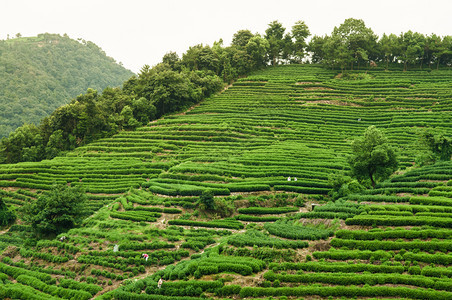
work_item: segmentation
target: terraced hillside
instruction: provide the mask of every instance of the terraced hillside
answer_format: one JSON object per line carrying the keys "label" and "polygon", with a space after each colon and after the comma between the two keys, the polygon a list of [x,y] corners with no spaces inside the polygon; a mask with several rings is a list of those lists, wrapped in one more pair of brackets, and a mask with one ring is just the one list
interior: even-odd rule
{"label": "terraced hillside", "polygon": [[[307,297],[375,297],[429,299],[451,299],[452,284],[450,269],[452,181],[452,166],[450,162],[404,171],[404,167],[411,167],[418,152],[418,130],[424,127],[435,127],[452,135],[452,70],[410,72],[371,70],[352,81],[338,78],[337,73],[314,65],[290,65],[274,67],[239,80],[222,93],[181,114],[168,116],[136,131],[127,131],[80,148],[64,157],[42,162],[0,166],[2,197],[6,203],[19,207],[59,183],[84,186],[90,198],[89,207],[94,214],[86,220],[83,227],[68,231],[66,241],[42,240],[32,247],[22,245],[30,227],[18,224],[0,236],[2,255],[0,278],[4,283],[0,296],[15,298],[65,298],[88,299],[94,296],[119,299],[192,299],[204,296],[218,298]],[[370,125],[377,125],[400,151],[402,174],[377,185],[376,189],[328,203],[329,175],[347,170],[346,157],[350,150],[350,141],[361,134]],[[217,213],[205,212],[198,203],[208,190],[216,195]],[[160,277],[164,280],[162,288],[156,287]]]}

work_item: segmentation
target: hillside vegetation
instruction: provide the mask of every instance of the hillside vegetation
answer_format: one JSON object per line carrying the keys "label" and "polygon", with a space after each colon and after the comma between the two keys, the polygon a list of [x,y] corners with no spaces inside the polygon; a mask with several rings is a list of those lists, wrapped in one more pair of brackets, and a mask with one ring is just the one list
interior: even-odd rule
{"label": "hillside vegetation", "polygon": [[[55,112],[48,121],[61,126],[59,142],[70,135],[81,137],[77,148],[53,159],[0,165],[0,214],[8,224],[0,237],[0,298],[25,299],[148,299],[179,300],[210,299],[344,299],[451,299],[452,189],[451,135],[452,69],[445,67],[403,71],[408,66],[389,63],[382,66],[366,65],[365,70],[351,70],[351,63],[358,65],[363,58],[348,50],[346,63],[325,57],[327,66],[316,64],[277,64],[303,56],[303,52],[278,51],[279,23],[272,22],[264,38],[241,31],[234,37],[234,45],[224,48],[220,45],[192,47],[181,59],[170,53],[154,68],[145,66],[139,75],[128,80],[121,89],[108,89],[101,95],[91,90]],[[380,137],[391,156],[389,169],[352,179],[358,159],[350,168],[351,156],[365,132]],[[69,112],[84,112],[97,106],[96,115],[108,103],[111,114],[110,124],[119,125],[107,134],[90,134],[90,125],[82,113],[70,116]],[[229,62],[236,61],[227,55],[221,56],[223,64],[217,64],[216,54],[233,52],[248,57],[256,44],[267,43],[266,51],[252,59],[246,72],[234,64],[232,77],[221,77]],[[152,118],[133,102],[139,99],[152,108]],[[259,61],[273,66],[263,69],[252,64]],[[235,80],[222,90],[219,78],[225,83]],[[398,166],[398,170],[388,178],[384,176]],[[299,38],[297,46],[306,47]]]}
{"label": "hillside vegetation", "polygon": [[222,89],[222,84],[226,85],[241,77],[270,65],[300,63],[306,60],[334,69],[339,67],[342,72],[339,76],[344,79],[367,79],[369,74],[352,74],[351,71],[373,68],[382,64],[386,70],[393,67],[399,68],[402,61],[404,70],[415,68],[431,70],[435,65],[437,70],[450,67],[452,60],[452,38],[448,36],[441,37],[434,34],[428,36],[410,31],[397,36],[393,34],[379,37],[360,20],[350,18],[334,29],[332,33],[323,37],[314,36],[307,44],[307,38],[311,33],[303,21],[296,22],[288,33],[279,21],[269,23],[264,35],[252,33],[248,30],[240,30],[234,34],[231,46],[224,46],[221,39],[211,46],[199,44],[189,48],[180,58],[175,52],[169,52],[162,57],[162,62],[152,67],[145,65],[137,76],[132,77],[123,84],[123,88],[107,88],[102,92],[89,88],[86,93],[71,100],[69,104],[60,107],[49,116],[43,119],[39,125],[23,125],[0,141],[0,163],[11,163],[49,159],[103,137],[108,137],[123,129],[132,130],[164,115],[184,110]]}
{"label": "hillside vegetation", "polygon": [[45,33],[34,37],[22,37],[0,41],[0,105],[1,109],[0,116],[0,138],[6,136],[12,131],[25,123],[33,123],[38,124],[42,118],[50,114],[57,108],[68,103],[70,99],[80,94],[90,88],[102,90],[108,86],[118,86],[134,74],[118,64],[97,46],[91,42],[73,40],[66,36]]}
{"label": "hillside vegetation", "polygon": [[[84,187],[88,193],[87,208],[96,213],[79,228],[60,235],[54,240],[41,240],[31,247],[22,246],[22,239],[28,235],[29,227],[17,224],[1,237],[4,249],[0,272],[6,273],[4,295],[29,295],[37,290],[48,294],[55,289],[63,299],[72,295],[87,299],[99,292],[112,290],[105,299],[193,299],[200,296],[256,298],[286,296],[381,297],[425,299],[450,299],[449,261],[450,241],[451,162],[447,162],[409,171],[386,182],[377,183],[376,188],[326,203],[328,192],[331,188],[330,175],[348,170],[346,159],[352,139],[360,135],[370,125],[376,125],[399,150],[402,167],[411,167],[418,152],[418,130],[427,126],[451,134],[449,70],[408,72],[376,70],[368,71],[368,79],[351,81],[337,78],[337,73],[317,66],[291,65],[270,68],[239,80],[224,92],[208,99],[184,113],[169,116],[133,131],[126,131],[79,148],[63,157],[37,163],[22,163],[2,166],[3,201],[18,208],[58,183]],[[113,289],[126,278],[146,278],[117,289]],[[202,205],[208,204],[207,190],[215,195],[211,208]],[[161,289],[156,288],[159,278],[165,279]],[[62,242],[57,239],[63,235],[69,237]],[[146,261],[142,256],[145,252],[149,257]],[[311,203],[321,204],[312,209]],[[7,283],[14,278],[18,283]]]}

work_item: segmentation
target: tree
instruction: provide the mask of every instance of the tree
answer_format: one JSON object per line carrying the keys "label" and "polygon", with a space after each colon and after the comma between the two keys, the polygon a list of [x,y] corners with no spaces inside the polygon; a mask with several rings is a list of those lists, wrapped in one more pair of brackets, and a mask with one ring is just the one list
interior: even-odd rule
{"label": "tree", "polygon": [[404,63],[404,71],[406,71],[409,63],[414,64],[418,61],[422,61],[424,54],[424,50],[425,38],[422,34],[410,31],[400,35],[399,39],[400,49],[400,58]]}
{"label": "tree", "polygon": [[325,42],[327,41],[328,37],[327,35],[323,36],[319,36],[315,35],[311,39],[307,47],[307,51],[309,51],[311,55],[311,59],[313,63],[319,63],[324,62],[326,57],[325,50]]}
{"label": "tree", "polygon": [[265,67],[267,63],[267,53],[270,46],[268,41],[260,36],[256,35],[252,38],[251,38],[246,46],[246,50],[247,54],[251,57],[252,65],[252,69],[259,69]]}
{"label": "tree", "polygon": [[421,140],[422,144],[427,147],[427,148],[433,155],[434,160],[440,160],[447,161],[451,159],[452,153],[452,137],[445,134],[441,132],[435,132],[431,130],[427,130],[422,133]]}
{"label": "tree", "polygon": [[243,48],[247,45],[250,39],[254,36],[251,32],[250,30],[240,30],[234,34],[233,37],[232,42],[231,44],[238,47]]}
{"label": "tree", "polygon": [[205,191],[204,189],[200,197],[200,202],[205,206],[207,210],[213,210],[215,206],[213,205],[215,204],[214,199],[214,194],[212,190],[210,189],[206,189]]}
{"label": "tree", "polygon": [[302,60],[305,55],[305,50],[307,46],[306,39],[310,34],[310,32],[307,25],[302,21],[297,21],[293,27],[292,25],[292,36],[295,40],[294,45],[293,43],[294,54],[295,58],[298,62]]}
{"label": "tree", "polygon": [[353,63],[357,61],[359,69],[359,62],[368,61],[369,55],[376,47],[376,41],[377,37],[370,28],[366,27],[364,21],[360,19],[349,18],[344,21],[345,22],[338,27],[335,27],[331,35],[333,40],[345,45],[350,55],[349,60],[351,63],[351,69],[353,69]]}
{"label": "tree", "polygon": [[0,195],[0,226],[7,226],[12,223],[16,220],[16,216],[13,211],[10,210],[6,205]]}
{"label": "tree", "polygon": [[22,216],[24,221],[30,225],[37,236],[54,236],[69,229],[79,225],[86,215],[85,204],[87,198],[84,192],[78,187],[70,187],[66,185],[54,185],[50,191],[40,196],[36,201],[27,203],[22,209]]}
{"label": "tree", "polygon": [[383,57],[386,64],[386,68],[387,70],[389,66],[389,62],[393,62],[395,55],[400,52],[398,49],[399,44],[398,42],[398,38],[396,35],[392,34],[388,35],[384,34],[378,42],[378,46],[380,54],[380,58],[383,59]]}
{"label": "tree", "polygon": [[23,126],[19,127],[7,137],[3,138],[0,142],[0,163],[16,163],[24,160],[24,156],[28,158],[32,161],[35,161],[40,159],[42,155],[42,150],[40,147],[38,150],[39,145],[42,145],[42,137],[39,128],[33,124],[24,124]]}
{"label": "tree", "polygon": [[439,68],[440,63],[446,64],[450,63],[452,55],[452,36],[445,36],[442,40],[438,38],[432,48],[433,55],[435,58],[438,70]]}
{"label": "tree", "polygon": [[179,70],[180,68],[180,59],[176,52],[169,52],[165,54],[162,59],[162,62],[169,65],[170,66],[172,70]]}
{"label": "tree", "polygon": [[274,21],[267,25],[270,26],[266,30],[265,38],[269,44],[269,49],[268,54],[271,61],[273,65],[276,65],[277,61],[280,57],[282,53],[284,46],[284,35],[285,29],[279,21]]}
{"label": "tree", "polygon": [[351,174],[360,180],[370,179],[373,188],[375,187],[376,181],[383,180],[389,177],[398,168],[398,159],[395,151],[389,144],[383,133],[374,126],[370,126],[364,131],[364,136],[353,141],[351,146],[352,150],[352,155],[347,159],[351,169]]}

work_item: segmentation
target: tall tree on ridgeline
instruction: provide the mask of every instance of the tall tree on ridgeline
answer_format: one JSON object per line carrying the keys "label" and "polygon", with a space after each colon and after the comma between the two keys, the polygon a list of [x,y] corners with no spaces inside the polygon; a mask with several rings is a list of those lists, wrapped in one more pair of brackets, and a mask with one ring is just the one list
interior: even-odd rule
{"label": "tall tree on ridgeline", "polygon": [[326,49],[325,44],[328,38],[328,36],[327,35],[323,36],[319,36],[315,35],[311,39],[308,44],[306,49],[310,54],[312,63],[324,63],[327,55],[326,54]]}
{"label": "tall tree on ridgeline", "polygon": [[268,58],[268,54],[270,47],[268,40],[264,39],[260,35],[256,35],[252,38],[251,38],[246,46],[246,53],[251,57],[252,61],[252,69],[259,69],[265,67],[267,64]]}
{"label": "tall tree on ridgeline", "polygon": [[299,62],[301,62],[304,57],[305,58],[307,45],[306,40],[310,33],[308,26],[302,21],[300,20],[295,23],[292,27],[291,35],[294,40],[293,45],[293,51],[294,61]]}
{"label": "tall tree on ridgeline", "polygon": [[424,49],[425,39],[423,35],[416,32],[412,32],[411,30],[405,33],[404,33],[399,36],[400,54],[400,58],[404,64],[404,71],[408,70],[408,64],[420,63],[422,67],[422,61],[424,54]]}
{"label": "tall tree on ridgeline", "polygon": [[276,65],[281,57],[285,45],[284,41],[284,37],[285,29],[282,24],[277,21],[272,21],[274,22],[269,23],[267,28],[265,32],[265,38],[268,42],[269,46],[268,53],[269,58],[272,64],[272,65]]}
{"label": "tall tree on ridgeline", "polygon": [[349,18],[344,21],[339,27],[335,27],[331,35],[333,46],[336,45],[339,47],[345,46],[347,50],[348,60],[350,63],[350,69],[353,70],[354,63],[357,63],[359,68],[361,63],[368,62],[371,55],[375,54],[377,36],[373,33],[372,29],[365,26],[364,20]]}
{"label": "tall tree on ridgeline", "polygon": [[379,39],[378,44],[379,58],[386,63],[386,69],[390,68],[389,67],[389,63],[395,62],[394,61],[396,57],[396,55],[400,52],[399,47],[398,38],[395,34],[391,34],[389,35],[383,34],[383,36]]}
{"label": "tall tree on ridgeline", "polygon": [[445,65],[449,64],[449,66],[452,62],[452,36],[446,36],[441,39],[440,41],[439,39],[436,40],[432,51],[436,61],[436,68],[439,69],[439,65],[441,64]]}
{"label": "tall tree on ridgeline", "polygon": [[253,36],[254,38],[254,34],[252,34],[250,30],[240,30],[234,34],[233,37],[231,45],[238,47],[236,48],[245,48],[248,43]]}

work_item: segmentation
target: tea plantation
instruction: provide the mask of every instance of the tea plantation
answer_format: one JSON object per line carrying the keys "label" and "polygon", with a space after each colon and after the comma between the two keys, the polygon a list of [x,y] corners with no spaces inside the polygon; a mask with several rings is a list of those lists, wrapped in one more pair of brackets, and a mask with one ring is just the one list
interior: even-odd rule
{"label": "tea plantation", "polygon": [[[452,69],[404,71],[400,69],[361,71],[354,81],[337,76],[339,72],[314,65],[283,65],[269,68],[238,80],[221,93],[182,113],[166,116],[134,131],[123,131],[109,138],[101,139],[54,159],[0,166],[0,196],[6,204],[18,208],[46,193],[54,183],[82,187],[89,197],[87,208],[91,214],[82,225],[52,239],[29,240],[31,227],[19,221],[0,234],[0,298],[23,299],[244,299],[316,299],[321,298],[452,299],[452,162],[446,161],[421,167],[413,165],[420,151],[419,138],[422,128],[433,128],[452,136]],[[345,196],[333,202],[328,194],[332,187],[330,178],[334,173],[340,176],[348,171],[347,157],[351,152],[350,143],[374,124],[398,150],[400,169],[389,180],[377,183],[376,188]]]}

